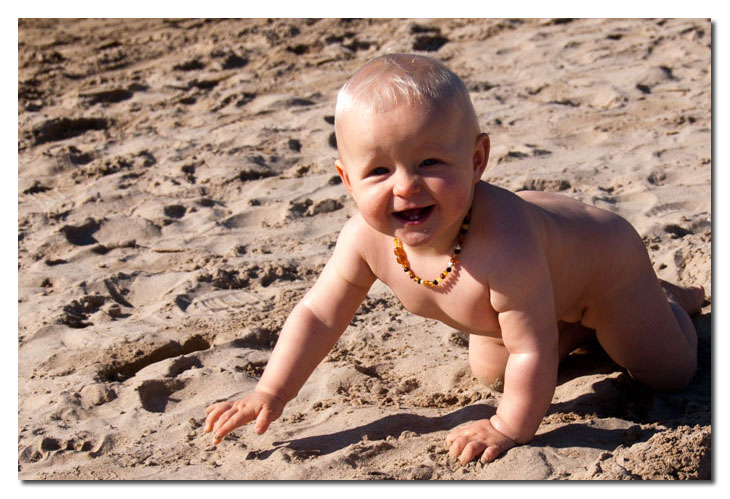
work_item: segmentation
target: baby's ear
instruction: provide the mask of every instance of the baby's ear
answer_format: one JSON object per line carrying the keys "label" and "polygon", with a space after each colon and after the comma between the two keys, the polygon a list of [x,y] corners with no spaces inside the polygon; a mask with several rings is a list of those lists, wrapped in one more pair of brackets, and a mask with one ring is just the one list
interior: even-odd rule
{"label": "baby's ear", "polygon": [[484,133],[480,133],[477,138],[474,150],[473,159],[474,177],[474,181],[478,182],[486,167],[488,161],[490,150],[490,140],[488,134]]}
{"label": "baby's ear", "polygon": [[352,194],[352,190],[350,180],[346,170],[343,163],[339,159],[335,161],[335,167],[348,193]]}

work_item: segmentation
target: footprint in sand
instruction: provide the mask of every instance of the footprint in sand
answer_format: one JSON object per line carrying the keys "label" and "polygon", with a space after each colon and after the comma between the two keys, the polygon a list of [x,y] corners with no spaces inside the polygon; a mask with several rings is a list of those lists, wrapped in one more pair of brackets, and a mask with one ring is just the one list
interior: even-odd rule
{"label": "footprint in sand", "polygon": [[49,458],[56,455],[71,452],[85,452],[92,457],[96,457],[110,449],[113,443],[110,435],[105,435],[95,444],[96,437],[85,432],[81,432],[65,439],[48,436],[41,437],[36,443],[23,447],[19,453],[18,460],[24,463],[32,463]]}
{"label": "footprint in sand", "polygon": [[194,299],[186,295],[179,295],[176,299],[176,303],[181,310],[192,315],[203,313],[215,313],[247,308],[252,307],[257,310],[264,311],[268,309],[268,302],[254,293],[247,292],[241,289],[231,288],[231,291],[227,289],[212,291]]}
{"label": "footprint in sand", "polygon": [[686,210],[689,206],[689,203],[683,202],[669,202],[671,203],[658,204],[647,210],[643,213],[647,216],[650,217],[660,216],[672,213]]}

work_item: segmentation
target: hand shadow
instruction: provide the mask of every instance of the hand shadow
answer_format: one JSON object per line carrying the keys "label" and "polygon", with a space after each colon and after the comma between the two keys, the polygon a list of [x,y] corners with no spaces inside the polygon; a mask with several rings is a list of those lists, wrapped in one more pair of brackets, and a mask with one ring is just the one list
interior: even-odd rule
{"label": "hand shadow", "polygon": [[613,451],[621,445],[631,445],[640,441],[647,441],[651,436],[660,431],[659,429],[649,429],[641,430],[637,424],[625,429],[621,428],[610,429],[593,427],[583,423],[570,423],[537,435],[528,445],[534,447],[568,448],[572,447],[591,448]]}
{"label": "hand shadow", "polygon": [[371,440],[381,440],[389,436],[397,437],[404,431],[411,431],[418,434],[426,434],[440,431],[449,430],[467,422],[491,417],[496,412],[496,408],[483,404],[475,404],[442,416],[431,417],[407,413],[390,415],[361,426],[325,435],[319,435],[284,441],[273,442],[274,449],[256,454],[256,459],[265,459],[272,453],[281,447],[285,447],[301,453],[320,455],[330,454],[360,441],[366,436]]}

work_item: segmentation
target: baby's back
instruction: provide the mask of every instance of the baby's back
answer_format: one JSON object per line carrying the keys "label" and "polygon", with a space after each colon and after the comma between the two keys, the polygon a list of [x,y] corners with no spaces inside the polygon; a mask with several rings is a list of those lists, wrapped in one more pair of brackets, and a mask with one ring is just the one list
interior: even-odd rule
{"label": "baby's back", "polygon": [[563,195],[533,191],[521,191],[516,194],[528,204],[528,211],[538,227],[552,276],[558,319],[567,322],[577,322],[581,320],[587,307],[598,304],[601,297],[626,284],[632,278],[633,270],[645,254],[643,242],[631,225],[621,217],[607,211],[584,204]]}

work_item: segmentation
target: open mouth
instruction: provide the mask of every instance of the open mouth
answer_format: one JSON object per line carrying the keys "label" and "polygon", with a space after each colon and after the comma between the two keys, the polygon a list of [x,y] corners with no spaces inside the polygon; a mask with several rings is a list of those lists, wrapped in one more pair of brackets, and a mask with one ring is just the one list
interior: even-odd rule
{"label": "open mouth", "polygon": [[406,223],[412,224],[416,223],[420,223],[426,220],[433,210],[434,206],[430,205],[425,207],[394,212],[393,215],[400,220]]}

